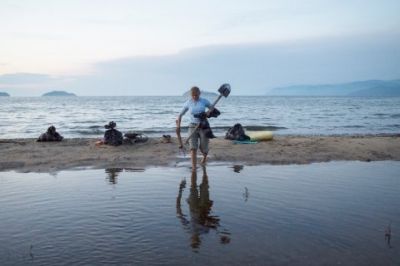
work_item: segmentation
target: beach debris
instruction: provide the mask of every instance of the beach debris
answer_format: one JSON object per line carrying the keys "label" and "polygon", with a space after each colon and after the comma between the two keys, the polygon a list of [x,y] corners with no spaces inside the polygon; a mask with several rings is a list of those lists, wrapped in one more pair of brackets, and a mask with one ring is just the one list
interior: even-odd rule
{"label": "beach debris", "polygon": [[55,127],[53,125],[49,127],[46,132],[41,134],[37,140],[38,142],[53,141],[61,141],[63,140],[63,136],[62,136],[57,132]]}
{"label": "beach debris", "polygon": [[143,143],[148,141],[148,137],[141,133],[135,132],[128,132],[124,134],[125,139],[124,140],[125,143],[133,144],[134,143]]}

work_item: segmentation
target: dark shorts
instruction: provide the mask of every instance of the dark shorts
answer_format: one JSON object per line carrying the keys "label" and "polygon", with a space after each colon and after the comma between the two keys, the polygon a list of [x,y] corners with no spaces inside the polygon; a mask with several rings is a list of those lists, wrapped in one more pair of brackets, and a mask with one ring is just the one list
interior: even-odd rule
{"label": "dark shorts", "polygon": [[[191,151],[192,149],[196,150],[199,148],[202,153],[208,153],[209,149],[208,148],[209,140],[206,136],[204,131],[203,130],[198,128],[196,130],[196,124],[190,124],[189,127],[189,135],[195,130],[197,131],[192,135],[192,136],[189,141]],[[200,147],[199,144],[199,138],[200,140]]]}

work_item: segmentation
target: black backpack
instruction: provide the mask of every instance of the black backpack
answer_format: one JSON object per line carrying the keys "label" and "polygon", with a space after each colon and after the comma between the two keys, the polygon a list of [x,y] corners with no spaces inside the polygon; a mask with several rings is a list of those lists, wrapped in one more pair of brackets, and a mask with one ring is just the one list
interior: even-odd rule
{"label": "black backpack", "polygon": [[225,136],[225,139],[233,140],[237,140],[241,141],[250,140],[250,137],[246,135],[245,136],[245,132],[241,124],[238,123],[233,126],[234,127],[229,128]]}

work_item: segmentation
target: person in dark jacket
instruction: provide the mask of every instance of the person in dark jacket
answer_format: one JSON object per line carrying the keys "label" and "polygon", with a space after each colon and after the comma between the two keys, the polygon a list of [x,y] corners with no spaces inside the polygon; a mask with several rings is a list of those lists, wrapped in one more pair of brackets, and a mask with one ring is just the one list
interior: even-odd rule
{"label": "person in dark jacket", "polygon": [[104,126],[107,129],[104,135],[104,144],[106,144],[116,146],[121,145],[123,142],[123,134],[119,131],[115,129],[116,125],[117,124],[113,121],[112,121],[108,124]]}
{"label": "person in dark jacket", "polygon": [[62,136],[57,132],[55,127],[52,124],[47,130],[47,132],[41,134],[37,140],[37,141],[41,142],[50,141],[61,141],[63,140],[63,136]]}

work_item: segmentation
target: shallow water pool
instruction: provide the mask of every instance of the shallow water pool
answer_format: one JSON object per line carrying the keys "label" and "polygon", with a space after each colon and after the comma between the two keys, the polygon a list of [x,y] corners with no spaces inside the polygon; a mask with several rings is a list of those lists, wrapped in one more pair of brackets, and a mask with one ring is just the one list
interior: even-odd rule
{"label": "shallow water pool", "polygon": [[[307,165],[272,166],[210,165],[206,168],[199,168],[195,175],[186,167],[167,168],[86,170],[63,171],[55,174],[0,172],[0,265],[250,265],[400,265],[400,162],[333,162]],[[384,235],[390,224],[390,239]]]}

